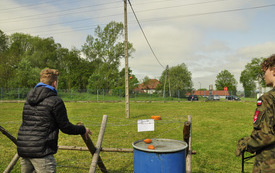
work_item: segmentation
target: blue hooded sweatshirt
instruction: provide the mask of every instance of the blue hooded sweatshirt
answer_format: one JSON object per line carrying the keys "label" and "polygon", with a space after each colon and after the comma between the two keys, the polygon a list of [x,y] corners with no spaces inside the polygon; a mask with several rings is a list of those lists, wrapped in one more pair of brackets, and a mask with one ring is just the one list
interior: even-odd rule
{"label": "blue hooded sweatshirt", "polygon": [[44,87],[48,88],[57,93],[57,90],[52,86],[45,84],[41,82],[39,83],[35,86],[35,88],[40,87]]}

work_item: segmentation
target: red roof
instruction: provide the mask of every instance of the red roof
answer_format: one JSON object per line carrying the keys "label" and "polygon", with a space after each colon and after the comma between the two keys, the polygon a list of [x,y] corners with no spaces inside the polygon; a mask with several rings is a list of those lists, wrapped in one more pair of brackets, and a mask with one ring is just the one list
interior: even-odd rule
{"label": "red roof", "polygon": [[[218,90],[213,90],[212,93],[212,95],[227,96],[229,96],[230,95],[228,91]],[[205,95],[209,95],[209,92],[211,91],[207,90],[205,91],[194,91],[192,92],[194,96],[195,95],[204,96]],[[191,93],[187,93],[186,95],[191,95]]]}
{"label": "red roof", "polygon": [[138,86],[138,90],[145,90],[156,89],[157,87],[160,83],[157,79],[151,79],[149,80],[144,84],[145,83],[143,83]]}

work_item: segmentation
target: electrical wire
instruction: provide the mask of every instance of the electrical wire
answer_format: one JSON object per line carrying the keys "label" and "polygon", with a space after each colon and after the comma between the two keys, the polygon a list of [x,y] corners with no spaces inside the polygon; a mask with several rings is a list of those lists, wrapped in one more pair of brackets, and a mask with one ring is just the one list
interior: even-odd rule
{"label": "electrical wire", "polygon": [[35,6],[43,4],[55,2],[59,2],[63,0],[55,1],[57,0],[50,0],[52,1],[48,1],[35,4],[30,3],[30,4],[23,5],[19,7],[15,7],[5,8],[0,9],[1,13],[4,11],[6,11],[10,12],[10,10],[14,10],[26,7]]}
{"label": "electrical wire", "polygon": [[[21,16],[19,17],[8,18],[1,20],[0,21],[9,23],[21,21],[33,19],[32,20],[38,19],[36,20],[41,20],[41,18],[58,17],[64,16],[70,14],[84,13],[91,12],[99,11],[104,9],[100,9],[99,9],[91,11],[91,10],[84,11],[72,12],[58,15],[54,15],[56,14],[68,11],[78,10],[83,8],[87,8],[95,6],[105,5],[106,4],[111,4],[110,3],[100,4],[89,6],[87,6],[75,8],[63,10],[50,12],[42,13],[34,15]],[[138,11],[139,12],[152,11],[166,9],[173,8],[177,8],[185,6],[196,5],[209,3],[223,1],[225,0],[213,0],[215,1],[210,1],[195,3],[185,4],[181,5],[164,7],[160,8],[155,8],[146,10]],[[103,8],[105,9],[103,10],[109,9],[119,8],[122,6],[120,5],[116,7],[113,6],[108,8]],[[42,16],[49,14],[50,14],[50,16]],[[143,3],[139,3],[141,4],[136,4],[138,5],[145,4]],[[145,3],[148,4],[152,2],[150,2]],[[159,2],[164,2],[162,1],[156,1]],[[112,3],[116,3],[117,1],[116,2],[112,2]],[[1,11],[0,13],[1,15]],[[120,14],[122,14],[121,12]]]}
{"label": "electrical wire", "polygon": [[157,57],[153,49],[152,48],[152,47],[148,40],[142,27],[137,17],[130,1],[131,0],[128,0],[130,6],[135,17],[138,24],[140,28],[147,43],[152,53],[157,61],[160,65],[161,66],[162,66],[164,70],[165,68],[161,63]]}
{"label": "electrical wire", "polygon": [[[167,17],[155,19],[147,19],[141,20],[143,23],[148,22],[154,22],[158,21],[167,20],[173,19],[190,17],[208,15],[213,14],[217,14],[222,13],[239,11],[246,10],[250,10],[269,7],[275,6],[275,4],[269,4],[271,5],[266,5],[258,6],[243,8],[228,10],[217,11],[211,12],[201,13],[186,15],[180,15]],[[92,17],[94,18],[89,18],[78,20],[64,22],[60,23],[61,22],[44,25],[36,26],[25,28],[21,28],[21,30],[24,30],[37,28],[51,26],[63,24],[75,23],[76,22],[87,21],[96,18]],[[89,26],[83,26],[78,28],[80,29],[74,29],[74,31],[76,31],[87,30],[91,28],[90,24]],[[122,15],[122,13],[118,13],[120,14],[115,14],[97,17],[97,18],[101,18],[113,16],[117,15]],[[7,32],[18,31],[14,29],[15,30],[10,30],[4,32]],[[62,30],[64,31],[64,29],[58,30],[59,31],[61,31],[56,33],[61,33]],[[129,23],[133,23],[135,21],[129,21]],[[51,31],[51,35],[55,33]],[[67,30],[65,30],[65,32],[70,32]],[[147,11],[151,10],[155,10],[153,9],[150,9]],[[208,1],[209,3],[213,1]],[[100,24],[103,25],[105,24]],[[71,29],[70,31],[72,32]],[[45,32],[47,31],[42,31]]]}
{"label": "electrical wire", "polygon": [[[269,4],[271,5],[266,5],[251,7],[243,8],[228,10],[217,11],[202,13],[193,14],[185,15],[181,15],[166,17],[155,19],[140,20],[143,22],[150,22],[166,20],[173,19],[182,18],[198,16],[213,14],[223,13],[230,12],[241,11],[245,10],[249,10],[263,8],[275,6],[275,4]],[[118,16],[123,14],[121,13],[117,13],[119,14],[115,14],[109,15],[89,18],[78,20],[63,22],[54,23],[46,25],[35,26],[26,28],[21,28],[21,30],[31,29],[36,28],[48,26],[52,26],[61,24],[65,24],[78,22],[92,20],[92,19],[108,17],[113,16]],[[7,32],[17,31],[15,29],[13,30],[8,30]],[[155,9],[150,9],[146,11],[153,10]],[[144,9],[143,12],[145,11]],[[208,2],[210,2],[209,0]],[[1,21],[3,21],[2,19]]]}
{"label": "electrical wire", "polygon": [[[159,19],[161,18],[154,20],[159,21],[171,19],[183,18],[190,17],[206,15],[213,14],[225,13],[232,12],[241,11],[257,9],[269,7],[271,7],[275,6],[275,4],[268,4],[270,5],[265,5],[252,7],[242,8],[227,10],[216,11],[210,12],[201,13],[186,15],[181,15],[166,17]],[[148,21],[144,21],[147,22],[152,22],[152,20],[146,20]]]}
{"label": "electrical wire", "polygon": [[[39,19],[41,19],[41,16],[49,14],[52,15],[68,11],[72,11],[82,9],[98,6],[109,4],[111,3],[103,3],[101,4],[92,5],[88,6],[84,6],[75,8],[65,9],[66,10],[53,11],[44,13],[36,14],[35,16],[33,15],[20,16],[20,17],[7,18],[3,20],[0,20],[1,21],[7,21],[11,22],[10,20],[12,20],[12,22],[23,21],[21,20],[24,19],[29,18],[36,19],[34,18]],[[80,13],[83,13],[83,11],[82,11],[78,12],[74,12],[62,14],[61,15]],[[104,9],[108,9],[112,8],[111,9],[120,7],[121,5],[117,7],[114,7],[106,8]],[[92,11],[92,12],[101,10],[103,9],[100,9],[96,10]],[[59,17],[59,15],[55,15],[54,17]],[[84,11],[85,12],[91,12],[91,10],[87,11]],[[47,16],[43,17],[45,18],[49,17]]]}

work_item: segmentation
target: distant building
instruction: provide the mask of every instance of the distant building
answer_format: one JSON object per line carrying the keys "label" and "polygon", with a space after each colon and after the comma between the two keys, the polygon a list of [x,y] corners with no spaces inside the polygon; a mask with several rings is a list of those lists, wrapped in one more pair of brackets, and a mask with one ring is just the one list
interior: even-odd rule
{"label": "distant building", "polygon": [[193,91],[192,93],[188,93],[186,94],[187,96],[192,95],[196,95],[204,97],[208,97],[212,91],[212,95],[219,95],[221,99],[222,98],[226,98],[225,97],[230,95],[228,91],[220,90],[215,90],[211,91],[207,90],[202,90],[204,91]]}
{"label": "distant building", "polygon": [[160,83],[157,79],[151,79],[149,80],[145,83],[140,84],[136,90],[138,90],[140,92],[151,94],[155,92],[157,87]]}

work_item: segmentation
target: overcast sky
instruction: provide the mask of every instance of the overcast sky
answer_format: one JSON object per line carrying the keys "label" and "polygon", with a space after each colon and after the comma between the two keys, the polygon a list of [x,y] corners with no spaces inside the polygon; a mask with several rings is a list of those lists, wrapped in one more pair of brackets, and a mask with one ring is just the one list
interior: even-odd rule
{"label": "overcast sky", "polygon": [[[215,85],[216,76],[223,70],[227,70],[233,74],[238,83],[238,89],[243,90],[239,81],[241,72],[243,71],[246,64],[251,62],[252,58],[267,57],[275,53],[275,24],[274,20],[275,12],[275,0],[149,0],[133,0],[130,1],[138,19],[149,42],[159,62],[152,53],[140,29],[129,4],[128,5],[128,34],[129,42],[133,43],[134,47],[136,51],[129,60],[129,66],[138,78],[142,80],[145,76],[158,79],[166,66],[170,67],[185,63],[192,74],[192,80],[196,89],[203,88],[209,88],[210,83]],[[91,1],[83,0],[42,0],[38,1],[26,0],[0,0],[0,29],[7,35],[17,32],[27,33],[33,36],[48,37],[53,37],[55,41],[65,47],[70,49],[74,47],[80,49],[84,43],[88,34],[93,35],[95,27],[99,25],[103,28],[111,21],[124,22],[123,4],[123,0],[95,0]],[[120,65],[124,67],[124,59]]]}

